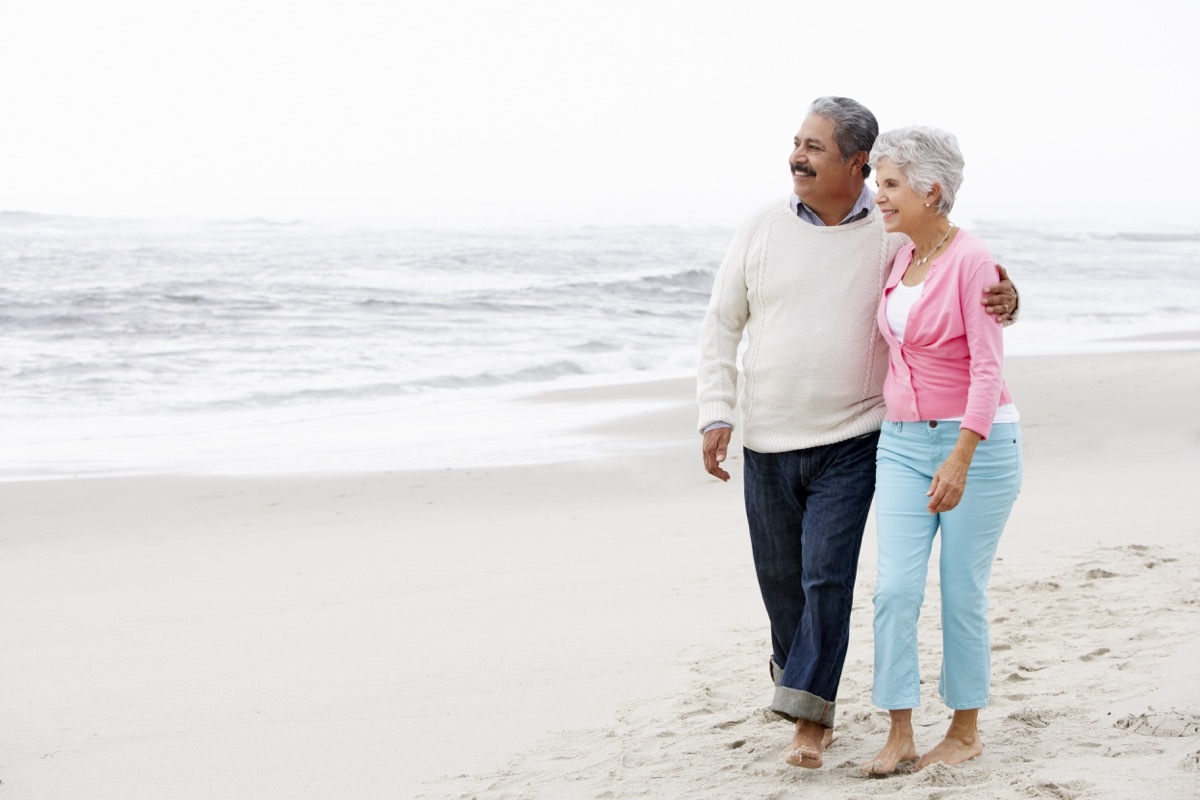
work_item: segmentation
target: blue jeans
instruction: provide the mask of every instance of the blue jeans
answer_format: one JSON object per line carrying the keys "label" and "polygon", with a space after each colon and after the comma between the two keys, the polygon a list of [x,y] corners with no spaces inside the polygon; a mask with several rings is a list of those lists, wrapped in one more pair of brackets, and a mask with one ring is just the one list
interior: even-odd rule
{"label": "blue jeans", "polygon": [[873,703],[886,710],[910,709],[921,705],[917,624],[923,600],[932,542],[941,528],[940,566],[943,654],[939,692],[949,709],[981,709],[989,700],[990,662],[986,589],[998,542],[1022,482],[1021,432],[1018,423],[993,425],[989,438],[979,443],[969,469],[963,498],[953,510],[932,515],[927,509],[927,492],[934,472],[949,455],[960,435],[958,422],[884,422],[879,446],[876,509],[878,533],[878,564],[874,607],[875,655]]}
{"label": "blue jeans", "polygon": [[770,623],[773,655],[772,673],[777,683],[771,709],[789,721],[807,720],[833,727],[837,691],[847,651],[853,591],[863,533],[874,490],[878,432],[834,444],[780,453],[760,453],[745,449],[745,501],[754,560],[760,588]]}

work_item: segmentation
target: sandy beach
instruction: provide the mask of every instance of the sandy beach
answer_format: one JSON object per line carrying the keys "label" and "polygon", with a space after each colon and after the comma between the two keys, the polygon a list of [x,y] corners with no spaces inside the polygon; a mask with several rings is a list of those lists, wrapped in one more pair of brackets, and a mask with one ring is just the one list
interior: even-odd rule
{"label": "sandy beach", "polygon": [[[0,657],[0,798],[19,800],[79,798],[744,798],[1200,798],[1200,526],[1191,494],[1200,479],[1200,349],[1104,355],[1011,358],[1006,372],[1023,417],[1027,478],[1001,545],[992,581],[993,703],[980,714],[985,754],[965,765],[879,780],[859,777],[856,766],[879,750],[887,716],[870,705],[874,520],[868,524],[835,741],[820,771],[798,770],[781,761],[790,728],[763,711],[769,699],[767,626],[755,585],[741,504],[740,457],[730,458],[734,480],[722,485],[701,470],[690,380],[542,392],[523,401],[546,408],[630,406],[630,416],[577,432],[605,444],[604,455],[549,465],[298,476],[153,476],[0,483],[3,644]],[[919,747],[934,745],[948,718],[935,693],[940,647],[935,567],[922,619],[924,706],[915,712]]]}

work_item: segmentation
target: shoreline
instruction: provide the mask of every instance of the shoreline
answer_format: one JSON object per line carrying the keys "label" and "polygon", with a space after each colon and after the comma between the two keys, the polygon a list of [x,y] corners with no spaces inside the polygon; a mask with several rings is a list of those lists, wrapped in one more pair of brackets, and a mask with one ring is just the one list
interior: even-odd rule
{"label": "shoreline", "polygon": [[[0,603],[22,612],[9,616],[0,667],[10,686],[0,727],[0,781],[17,797],[90,796],[100,785],[121,798],[399,796],[504,798],[631,795],[653,784],[666,796],[727,797],[815,784],[831,798],[860,797],[863,785],[849,774],[877,743],[876,714],[868,705],[873,519],[867,526],[840,717],[847,724],[824,769],[811,774],[781,765],[786,729],[754,716],[769,699],[765,621],[750,565],[736,450],[731,453],[732,486],[711,479],[701,469],[689,378],[531,393],[527,412],[619,405],[625,415],[583,427],[608,450],[557,464],[271,476],[142,476],[0,483],[7,521],[0,545],[10,575],[0,586]],[[1188,412],[1200,388],[1200,350],[1129,355],[1012,358],[1007,372],[1025,428],[1026,482],[1001,545],[993,586],[994,645],[994,707],[984,714],[985,758],[963,769],[896,780],[895,786],[988,785],[998,797],[1021,797],[1052,783],[1081,798],[1097,786],[1132,786],[1166,797],[1196,784],[1187,754],[1200,752],[1200,738],[1145,736],[1139,729],[1200,719],[1200,699],[1189,675],[1197,653],[1197,524],[1186,487],[1200,477],[1200,426]],[[922,656],[936,676],[935,592],[931,586],[923,621]],[[929,691],[925,721],[942,722]]]}
{"label": "shoreline", "polygon": [[[566,463],[576,459],[602,459],[638,450],[644,442],[661,439],[659,430],[650,429],[636,440],[618,435],[629,420],[656,419],[665,431],[675,427],[680,407],[693,403],[694,377],[688,370],[673,369],[665,372],[583,376],[547,384],[517,385],[410,398],[402,404],[340,409],[309,409],[277,418],[252,411],[228,417],[148,418],[141,427],[91,428],[87,420],[36,423],[37,433],[9,434],[2,444],[8,456],[0,484],[99,478],[172,476],[281,477],[372,474],[432,469],[507,468]],[[1200,330],[1114,338],[1110,342],[1130,345],[1130,349],[1062,354],[1032,353],[1008,357],[1006,375],[1017,376],[1045,360],[1145,358],[1155,364],[1174,353],[1187,364],[1200,348]]]}

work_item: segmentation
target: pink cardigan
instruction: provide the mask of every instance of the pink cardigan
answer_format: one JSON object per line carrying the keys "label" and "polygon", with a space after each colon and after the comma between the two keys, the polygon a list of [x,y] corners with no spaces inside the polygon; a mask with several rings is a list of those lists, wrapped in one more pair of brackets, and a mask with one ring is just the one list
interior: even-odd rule
{"label": "pink cardigan", "polygon": [[902,345],[892,334],[885,315],[887,295],[899,283],[912,258],[914,246],[910,243],[900,249],[893,261],[877,314],[878,327],[889,346],[889,368],[883,388],[887,419],[896,423],[962,417],[961,425],[987,439],[996,409],[1000,404],[1012,402],[1012,396],[1003,380],[1003,329],[981,305],[982,289],[999,281],[994,259],[980,239],[960,229],[947,249],[930,265],[921,296],[911,309]]}

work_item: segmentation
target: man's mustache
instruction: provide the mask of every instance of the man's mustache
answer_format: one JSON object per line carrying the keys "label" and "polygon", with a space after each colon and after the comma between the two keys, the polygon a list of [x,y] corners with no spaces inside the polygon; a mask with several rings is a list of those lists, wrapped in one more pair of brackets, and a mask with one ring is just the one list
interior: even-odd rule
{"label": "man's mustache", "polygon": [[810,177],[814,177],[816,173],[812,168],[806,165],[796,163],[791,166],[793,174],[809,176]]}

